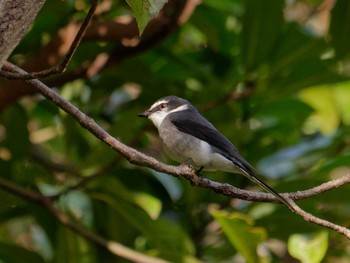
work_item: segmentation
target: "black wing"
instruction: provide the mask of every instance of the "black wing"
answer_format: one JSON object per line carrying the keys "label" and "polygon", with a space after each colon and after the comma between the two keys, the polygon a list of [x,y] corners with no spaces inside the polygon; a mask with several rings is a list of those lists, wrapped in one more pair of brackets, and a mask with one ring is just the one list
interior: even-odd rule
{"label": "black wing", "polygon": [[[248,174],[253,175],[253,167],[240,155],[238,151],[232,143],[224,136],[208,121],[201,115],[195,110],[189,109],[184,111],[175,112],[169,115],[169,120],[181,131],[188,134],[207,142],[216,151],[225,157],[230,160],[239,168]],[[190,118],[187,116],[195,116],[195,118]]]}
{"label": "black wing", "polygon": [[[272,194],[282,203],[283,203],[293,211],[293,208],[285,198],[284,198],[269,186],[263,182],[263,181],[256,177],[253,171],[254,169],[239,153],[233,144],[224,136],[208,121],[194,109],[188,109],[188,110],[176,112],[169,114],[169,120],[181,131],[188,134],[207,142],[216,151],[221,154],[225,157],[230,160],[240,169],[245,173],[248,178],[259,185],[268,192]],[[194,116],[194,118],[189,118],[189,116]]]}

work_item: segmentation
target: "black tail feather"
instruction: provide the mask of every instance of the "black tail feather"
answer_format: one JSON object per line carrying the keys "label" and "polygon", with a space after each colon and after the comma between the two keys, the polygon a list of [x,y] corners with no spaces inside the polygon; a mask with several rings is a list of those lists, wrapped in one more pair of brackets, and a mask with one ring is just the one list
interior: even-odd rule
{"label": "black tail feather", "polygon": [[293,209],[290,203],[283,197],[273,189],[256,176],[252,170],[251,166],[247,166],[240,164],[238,165],[236,164],[238,168],[240,168],[246,177],[247,177],[252,181],[257,184],[266,191],[270,193],[276,197],[280,202],[284,204],[289,208],[293,210]]}

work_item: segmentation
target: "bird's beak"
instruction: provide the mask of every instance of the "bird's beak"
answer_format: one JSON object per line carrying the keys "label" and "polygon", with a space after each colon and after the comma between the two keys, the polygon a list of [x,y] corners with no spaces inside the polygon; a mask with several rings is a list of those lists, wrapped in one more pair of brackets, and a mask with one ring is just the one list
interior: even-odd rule
{"label": "bird's beak", "polygon": [[146,111],[142,113],[137,115],[138,117],[142,117],[147,118],[151,115],[151,112],[147,110],[148,111]]}

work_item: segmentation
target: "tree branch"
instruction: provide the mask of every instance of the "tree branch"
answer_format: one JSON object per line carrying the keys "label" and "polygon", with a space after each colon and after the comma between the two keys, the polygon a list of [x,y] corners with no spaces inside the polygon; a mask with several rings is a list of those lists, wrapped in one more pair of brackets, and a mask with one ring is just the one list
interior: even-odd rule
{"label": "tree branch", "polygon": [[[122,16],[110,21],[102,21],[94,20],[87,29],[83,38],[83,41],[99,40],[112,42],[117,44],[107,62],[105,63],[96,70],[90,70],[94,66],[94,62],[83,63],[82,67],[65,73],[45,79],[44,83],[50,86],[60,86],[70,81],[91,76],[115,64],[128,57],[133,56],[151,48],[166,38],[180,26],[185,23],[192,13],[200,0],[172,0],[167,3],[159,14],[151,21],[140,39],[135,19],[130,16]],[[57,63],[58,59],[68,52],[70,46],[81,23],[71,23],[60,30],[57,35],[45,47],[41,48],[39,52],[30,58],[22,67],[28,71],[38,71],[51,66]],[[3,83],[0,89],[0,111],[13,102],[23,96],[35,94],[36,91],[21,81],[8,81]]]}
{"label": "tree branch", "polygon": [[[96,137],[121,154],[131,163],[136,165],[150,168],[159,172],[166,173],[177,177],[180,176],[184,177],[194,185],[211,190],[218,193],[232,197],[250,201],[265,202],[279,202],[272,194],[259,192],[255,192],[239,189],[228,184],[215,182],[205,178],[198,176],[193,168],[187,165],[173,166],[162,163],[153,158],[142,153],[122,143],[114,138],[103,129],[91,118],[82,112],[75,106],[61,97],[61,96],[38,80],[25,80],[40,92],[43,96],[73,117],[79,122],[81,126],[89,131]],[[291,204],[291,211],[302,217],[305,221],[314,223],[336,231],[344,235],[350,240],[350,230],[346,228],[316,217],[306,212],[296,205],[294,201],[307,198],[341,186],[350,182],[350,174],[339,179],[333,180],[314,188],[303,191],[299,191],[294,193],[282,193],[281,195],[289,200]],[[4,65],[5,70],[22,74],[27,72],[12,64],[7,61]]]}
{"label": "tree branch", "polygon": [[45,0],[13,0],[9,1],[0,1],[0,65],[0,69],[4,63],[20,41],[29,28],[32,24],[37,14],[40,10],[45,2]]}
{"label": "tree branch", "polygon": [[21,74],[10,72],[0,72],[8,79],[30,79],[46,77],[53,74],[61,73],[65,71],[67,67],[79,45],[92,19],[98,4],[99,0],[92,0],[92,3],[88,13],[80,26],[78,31],[69,47],[68,51],[61,62],[57,65],[51,68],[47,69],[37,72],[33,72],[25,74]]}
{"label": "tree branch", "polygon": [[18,186],[1,179],[0,182],[0,188],[25,200],[33,202],[38,204],[42,206],[50,212],[58,222],[65,226],[86,239],[95,243],[106,249],[113,254],[120,257],[130,260],[134,262],[155,263],[166,263],[167,261],[157,258],[146,255],[133,250],[117,242],[113,241],[107,240],[91,232],[80,225],[70,220],[68,216],[60,210],[54,204],[50,198],[42,195],[22,188]]}

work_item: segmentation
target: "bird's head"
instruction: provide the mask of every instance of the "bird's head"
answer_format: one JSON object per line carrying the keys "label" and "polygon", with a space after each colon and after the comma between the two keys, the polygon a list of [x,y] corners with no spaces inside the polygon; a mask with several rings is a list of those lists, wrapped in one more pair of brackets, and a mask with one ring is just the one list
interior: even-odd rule
{"label": "bird's head", "polygon": [[187,100],[180,98],[176,96],[167,96],[156,101],[149,109],[144,112],[140,114],[138,114],[139,117],[143,117],[148,118],[152,121],[157,128],[160,126],[163,121],[168,115],[168,114],[173,113],[179,111],[183,111],[190,108],[194,108],[193,107]]}

